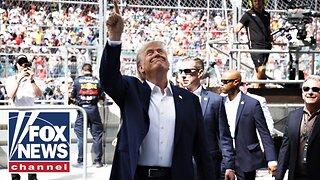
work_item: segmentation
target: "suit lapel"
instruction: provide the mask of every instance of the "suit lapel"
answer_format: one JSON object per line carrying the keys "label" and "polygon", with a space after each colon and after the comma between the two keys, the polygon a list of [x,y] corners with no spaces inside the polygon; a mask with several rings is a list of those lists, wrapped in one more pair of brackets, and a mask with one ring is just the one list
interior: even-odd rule
{"label": "suit lapel", "polygon": [[208,103],[210,99],[209,95],[208,97],[208,92],[206,90],[202,89],[201,94],[201,102],[202,114],[204,115],[207,108]]}
{"label": "suit lapel", "polygon": [[293,132],[292,134],[293,134],[292,142],[293,146],[298,147],[300,143],[300,129],[302,120],[303,112],[303,108],[302,108],[298,111],[296,111],[296,114],[291,115],[293,116],[289,116],[294,118],[295,119],[287,118],[288,124],[288,131]]}
{"label": "suit lapel", "polygon": [[183,101],[183,97],[179,92],[179,91],[176,87],[172,86],[171,86],[172,88],[174,101],[175,107],[176,116],[175,121],[175,129],[174,144],[175,146],[178,141],[180,134],[182,126],[183,114],[183,105],[184,107]]}
{"label": "suit lapel", "polygon": [[149,105],[150,101],[151,90],[148,84],[144,81],[143,84],[143,86],[141,86],[140,92],[141,90],[140,97],[143,107],[144,112],[148,114]]}
{"label": "suit lapel", "polygon": [[240,91],[241,95],[241,96],[237,111],[236,120],[236,130],[237,128],[238,122],[239,122],[242,111],[245,105],[245,96],[244,98],[245,95],[241,92]]}

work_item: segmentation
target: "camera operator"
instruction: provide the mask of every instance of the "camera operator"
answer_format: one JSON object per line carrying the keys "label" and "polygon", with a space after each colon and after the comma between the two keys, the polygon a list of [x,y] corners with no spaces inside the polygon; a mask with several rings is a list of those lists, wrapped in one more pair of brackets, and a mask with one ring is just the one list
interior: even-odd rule
{"label": "camera operator", "polygon": [[[271,35],[270,24],[270,14],[265,11],[264,4],[264,0],[250,0],[251,4],[252,4],[252,8],[244,14],[237,25],[233,28],[231,30],[232,33],[239,33],[242,28],[245,27],[247,32],[249,44],[249,49],[260,49],[271,50],[272,46],[273,39]],[[265,72],[265,67],[269,57],[269,53],[260,53],[256,52],[254,53],[250,53],[252,59],[255,66],[256,73],[254,78],[260,80],[266,79],[268,78]],[[259,88],[264,86],[264,84],[258,84],[253,87]]]}
{"label": "camera operator", "polygon": [[[31,67],[31,63],[30,63],[25,55],[19,55],[14,63],[14,68],[16,71],[16,75],[7,78],[6,82],[6,86],[7,94],[8,95],[10,104],[14,106],[33,106],[36,97],[40,97],[42,93],[40,89],[37,85],[33,78],[34,78],[34,73]],[[37,180],[37,176],[35,173],[32,173],[28,174],[28,180]],[[12,180],[20,180],[20,177],[21,178],[19,174],[11,174]]]}

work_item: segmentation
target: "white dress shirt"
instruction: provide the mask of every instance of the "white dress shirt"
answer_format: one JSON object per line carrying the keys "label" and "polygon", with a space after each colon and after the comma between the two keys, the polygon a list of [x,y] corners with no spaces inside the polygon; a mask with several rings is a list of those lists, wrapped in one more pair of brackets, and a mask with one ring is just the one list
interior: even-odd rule
{"label": "white dress shirt", "polygon": [[202,86],[200,86],[193,92],[196,96],[197,94],[198,99],[199,97],[199,101],[201,104],[201,96],[202,90]]}
{"label": "white dress shirt", "polygon": [[231,101],[230,100],[228,96],[226,96],[225,101],[225,106],[228,122],[228,123],[230,127],[230,132],[233,139],[234,139],[235,135],[236,122],[236,118],[237,112],[241,97],[241,93],[238,93],[236,97]]}
{"label": "white dress shirt", "polygon": [[175,111],[174,100],[172,90],[169,81],[163,95],[159,87],[148,81],[146,81],[151,88],[151,92],[149,108],[148,113],[150,119],[150,123],[149,130],[140,147],[139,165],[148,166],[152,166],[171,167],[172,161],[173,149],[175,126]]}

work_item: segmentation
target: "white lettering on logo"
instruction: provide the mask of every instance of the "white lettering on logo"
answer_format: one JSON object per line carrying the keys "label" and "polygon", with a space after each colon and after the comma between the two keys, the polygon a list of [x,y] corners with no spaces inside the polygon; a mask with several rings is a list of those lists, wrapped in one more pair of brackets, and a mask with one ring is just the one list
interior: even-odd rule
{"label": "white lettering on logo", "polygon": [[39,137],[42,141],[47,142],[58,142],[59,140],[63,141],[67,141],[63,134],[66,128],[66,126],[60,126],[62,127],[56,126],[45,126],[40,128],[39,126],[29,126],[29,140],[30,142],[34,142],[36,137]]}
{"label": "white lettering on logo", "polygon": [[[67,157],[68,156],[68,152],[67,148],[68,148],[67,140],[63,133],[66,129],[67,126],[60,126],[62,127],[56,126],[42,126],[44,127],[36,126],[29,126],[29,140],[30,144],[19,144],[17,145],[18,153],[18,158],[32,158],[36,159],[45,158],[53,158],[57,157],[62,159]],[[31,143],[33,142],[41,142],[45,142],[43,143]],[[66,142],[67,143],[62,143],[62,142]],[[40,156],[42,155],[43,157]]]}

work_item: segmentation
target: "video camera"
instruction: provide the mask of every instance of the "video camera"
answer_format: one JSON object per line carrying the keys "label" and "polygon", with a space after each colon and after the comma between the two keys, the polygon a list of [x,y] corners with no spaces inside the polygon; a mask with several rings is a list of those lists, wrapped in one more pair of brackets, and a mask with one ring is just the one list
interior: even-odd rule
{"label": "video camera", "polygon": [[[310,9],[304,9],[308,7],[306,6],[297,6],[297,2],[294,2],[297,0],[285,0],[285,1],[288,5],[288,13],[285,19],[287,20],[287,22],[291,25],[284,27],[286,28],[280,28],[280,31],[289,32],[292,30],[297,30],[296,39],[302,41],[304,46],[315,46],[316,41],[314,37],[310,35],[310,40],[306,40],[308,33],[306,29],[306,25],[312,23],[313,19],[313,17],[320,17],[320,12],[313,11]],[[290,33],[286,35],[286,36],[289,41],[293,38],[292,37]]]}

